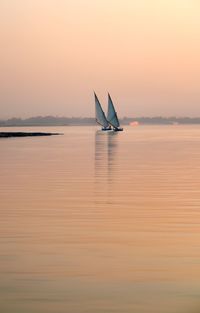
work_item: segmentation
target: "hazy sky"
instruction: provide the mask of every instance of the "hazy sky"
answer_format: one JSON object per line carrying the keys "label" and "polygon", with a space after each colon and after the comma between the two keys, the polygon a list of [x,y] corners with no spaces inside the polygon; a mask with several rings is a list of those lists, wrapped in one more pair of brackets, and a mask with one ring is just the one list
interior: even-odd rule
{"label": "hazy sky", "polygon": [[0,118],[40,115],[79,116],[94,116],[94,110],[93,89],[97,92],[104,107],[107,103],[107,91],[110,91],[120,116],[130,116],[179,115],[200,116],[200,0],[0,0]]}

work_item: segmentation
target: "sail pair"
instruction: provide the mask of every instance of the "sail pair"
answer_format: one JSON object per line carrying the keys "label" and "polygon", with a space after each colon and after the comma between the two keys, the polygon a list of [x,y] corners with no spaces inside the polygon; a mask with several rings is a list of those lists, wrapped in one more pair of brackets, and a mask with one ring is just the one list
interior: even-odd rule
{"label": "sail pair", "polygon": [[109,93],[108,94],[108,108],[107,117],[106,117],[104,112],[102,109],[101,105],[97,96],[95,92],[94,94],[95,98],[95,108],[96,118],[96,122],[102,126],[102,131],[111,130],[113,126],[113,130],[116,131],[121,131],[124,129],[120,128],[120,125],[117,114],[114,107],[112,100]]}

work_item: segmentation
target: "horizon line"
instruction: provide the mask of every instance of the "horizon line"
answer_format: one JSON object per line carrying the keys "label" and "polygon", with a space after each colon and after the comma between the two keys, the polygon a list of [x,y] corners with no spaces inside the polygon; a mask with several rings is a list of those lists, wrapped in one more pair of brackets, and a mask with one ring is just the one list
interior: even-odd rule
{"label": "horizon line", "polygon": [[[59,118],[76,119],[95,119],[95,117],[91,116],[66,116],[48,115],[32,115],[34,116],[24,117],[19,117],[15,116],[6,118],[1,118],[0,116],[0,121],[6,121],[14,119],[19,119],[23,120],[35,118],[54,118],[61,119]],[[195,119],[199,119],[200,117],[200,116],[185,116],[187,115],[179,116],[173,115],[169,116],[159,115],[150,116],[146,115],[142,115],[138,116],[124,116],[118,119],[124,119],[129,118],[133,119],[148,118],[160,118],[167,119],[174,118],[179,119],[186,118]]]}

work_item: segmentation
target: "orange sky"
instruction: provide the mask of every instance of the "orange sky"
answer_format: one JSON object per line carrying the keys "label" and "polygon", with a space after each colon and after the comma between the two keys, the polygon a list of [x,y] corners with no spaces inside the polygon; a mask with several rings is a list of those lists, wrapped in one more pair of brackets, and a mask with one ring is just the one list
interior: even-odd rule
{"label": "orange sky", "polygon": [[200,116],[200,1],[194,0],[72,0],[0,0],[0,39],[1,43],[0,52],[0,118],[16,116],[21,117],[37,115],[94,116],[94,109],[93,88],[97,93],[105,108],[107,100],[107,91],[109,90],[116,104],[120,116],[130,116],[179,115]]}

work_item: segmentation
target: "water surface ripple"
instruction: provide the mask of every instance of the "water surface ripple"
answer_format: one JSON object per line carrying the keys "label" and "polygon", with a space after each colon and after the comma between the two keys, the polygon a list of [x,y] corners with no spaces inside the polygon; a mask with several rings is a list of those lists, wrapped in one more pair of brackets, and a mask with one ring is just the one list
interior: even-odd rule
{"label": "water surface ripple", "polygon": [[0,312],[7,313],[114,313],[194,313],[200,310],[200,136],[200,126],[152,126],[126,127],[124,132],[116,133],[100,132],[96,127],[18,128],[12,130],[62,132],[64,136],[27,138],[0,139],[0,169],[1,177],[0,200]]}

